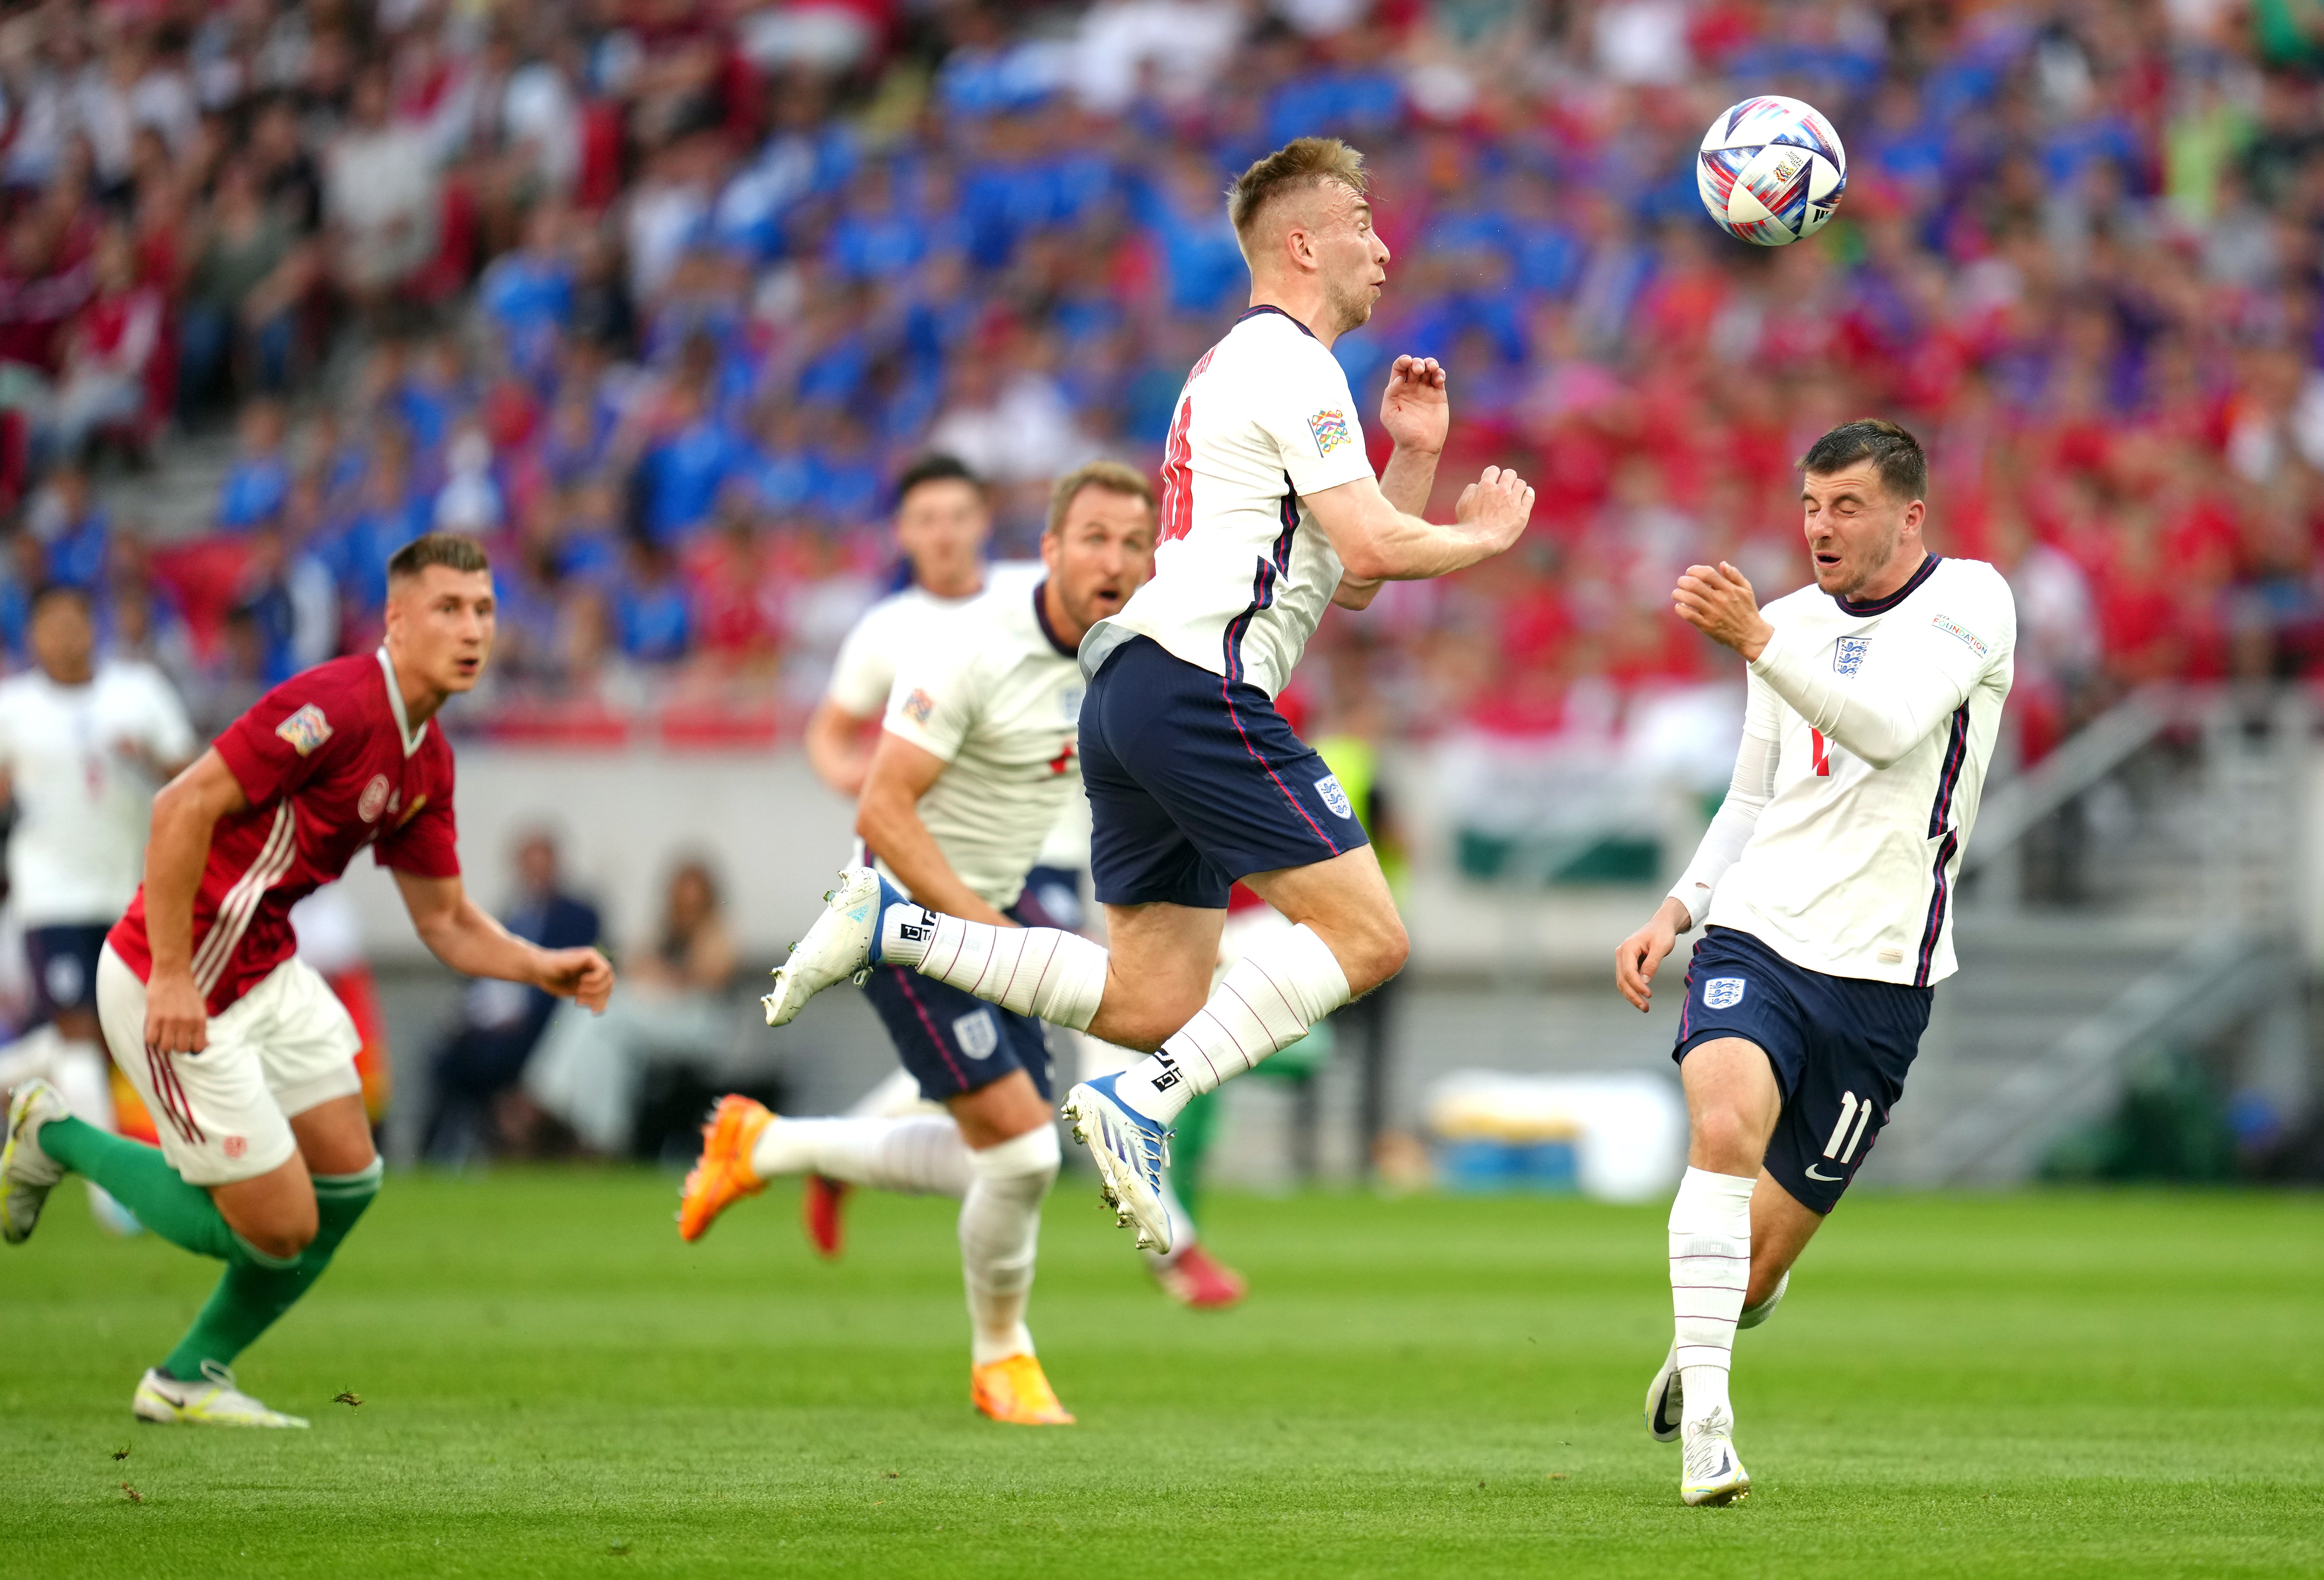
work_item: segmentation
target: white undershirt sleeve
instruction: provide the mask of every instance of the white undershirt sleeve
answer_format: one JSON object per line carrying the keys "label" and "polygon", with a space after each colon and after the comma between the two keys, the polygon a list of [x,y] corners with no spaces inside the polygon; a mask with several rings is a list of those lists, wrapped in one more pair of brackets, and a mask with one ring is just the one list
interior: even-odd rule
{"label": "white undershirt sleeve", "polygon": [[1747,722],[1729,792],[1702,839],[1694,857],[1669,895],[1687,908],[1691,927],[1701,925],[1720,879],[1740,856],[1753,834],[1760,814],[1773,796],[1779,757],[1779,742],[1753,733]]}
{"label": "white undershirt sleeve", "polygon": [[1780,624],[1750,670],[1812,727],[1876,769],[1886,769],[1905,756],[1961,706],[1981,673],[1983,657],[1960,641],[1911,628],[1881,633],[1857,683],[1849,686],[1823,657],[1823,649],[1787,640],[1787,629]]}

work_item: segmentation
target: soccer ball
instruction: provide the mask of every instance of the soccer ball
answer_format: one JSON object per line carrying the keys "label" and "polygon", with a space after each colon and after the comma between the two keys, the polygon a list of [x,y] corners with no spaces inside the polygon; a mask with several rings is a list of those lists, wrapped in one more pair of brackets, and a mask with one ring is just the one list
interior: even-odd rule
{"label": "soccer ball", "polygon": [[1775,96],[1750,97],[1719,115],[1702,141],[1696,172],[1700,196],[1711,218],[1730,236],[1761,246],[1780,246],[1812,235],[1829,222],[1847,185],[1846,156],[1840,139],[1826,116],[1800,100]]}

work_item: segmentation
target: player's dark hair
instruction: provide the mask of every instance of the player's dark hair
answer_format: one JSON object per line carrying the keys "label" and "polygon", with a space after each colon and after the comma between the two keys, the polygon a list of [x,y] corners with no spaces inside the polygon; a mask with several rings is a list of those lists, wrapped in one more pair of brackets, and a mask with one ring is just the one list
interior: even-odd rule
{"label": "player's dark hair", "polygon": [[388,570],[392,580],[416,576],[430,566],[440,566],[463,573],[485,572],[491,568],[484,548],[471,536],[448,532],[429,532],[403,545],[389,559]]}
{"label": "player's dark hair", "polygon": [[955,481],[966,484],[981,496],[984,494],[984,484],[967,465],[955,456],[944,452],[934,451],[922,454],[908,464],[898,478],[894,498],[899,506],[918,487],[931,483]]}
{"label": "player's dark hair", "polygon": [[49,581],[39,585],[32,592],[26,605],[28,612],[36,612],[52,598],[66,597],[79,602],[85,610],[93,610],[95,601],[91,589],[80,584],[63,581]]}
{"label": "player's dark hair", "polygon": [[1928,475],[1927,458],[1915,437],[1897,423],[1883,419],[1864,417],[1838,426],[1817,439],[1798,465],[1804,474],[1824,476],[1870,459],[1885,486],[1896,499],[1907,502],[1925,497]]}
{"label": "player's dark hair", "polygon": [[1142,501],[1150,517],[1157,507],[1154,486],[1146,473],[1119,461],[1102,458],[1092,461],[1060,477],[1054,485],[1044,535],[1059,532],[1074,500],[1084,491],[1093,487]]}
{"label": "player's dark hair", "polygon": [[1339,139],[1310,136],[1298,138],[1250,166],[1235,181],[1228,193],[1230,221],[1248,255],[1252,227],[1260,213],[1273,198],[1301,189],[1338,182],[1362,199],[1369,189],[1363,153]]}

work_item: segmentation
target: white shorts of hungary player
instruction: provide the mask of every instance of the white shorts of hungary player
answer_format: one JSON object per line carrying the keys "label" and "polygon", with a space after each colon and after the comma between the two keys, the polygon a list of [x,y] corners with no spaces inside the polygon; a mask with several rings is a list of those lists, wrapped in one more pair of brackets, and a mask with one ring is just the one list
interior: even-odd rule
{"label": "white shorts of hungary player", "polygon": [[100,1021],[111,1054],[152,1114],[166,1160],[189,1183],[208,1187],[256,1178],[283,1164],[297,1149],[288,1119],[335,1097],[361,1094],[354,1059],[362,1040],[346,1010],[315,969],[295,958],[285,962],[208,1023],[208,1047],[198,1054],[150,1054],[144,1045],[146,987],[109,946],[99,957],[96,996]]}

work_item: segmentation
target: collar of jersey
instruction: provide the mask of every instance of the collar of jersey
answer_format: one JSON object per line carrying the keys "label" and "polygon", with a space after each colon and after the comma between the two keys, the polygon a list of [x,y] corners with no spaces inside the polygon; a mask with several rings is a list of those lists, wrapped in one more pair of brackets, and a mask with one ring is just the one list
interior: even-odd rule
{"label": "collar of jersey", "polygon": [[419,749],[428,726],[424,721],[416,733],[409,725],[407,711],[390,655],[383,644],[376,650],[375,654],[383,675],[387,694],[403,747],[404,755],[408,758]]}
{"label": "collar of jersey", "polygon": [[1048,583],[1046,577],[1032,591],[1032,606],[1036,620],[1045,638],[1056,652],[1064,657],[1076,657],[1077,650],[1065,644],[1057,634],[1046,614],[1045,595]]}
{"label": "collar of jersey", "polygon": [[1894,608],[1926,581],[1941,561],[1941,557],[1931,553],[1906,583],[1895,592],[1880,599],[1860,603],[1849,600],[1839,595],[1831,595],[1834,602],[1843,612],[1858,617],[1867,617],[1884,613]]}
{"label": "collar of jersey", "polygon": [[1312,329],[1282,309],[1272,304],[1261,304],[1246,310],[1235,321],[1239,324],[1259,315],[1273,314],[1283,317],[1311,339],[1316,338]]}

